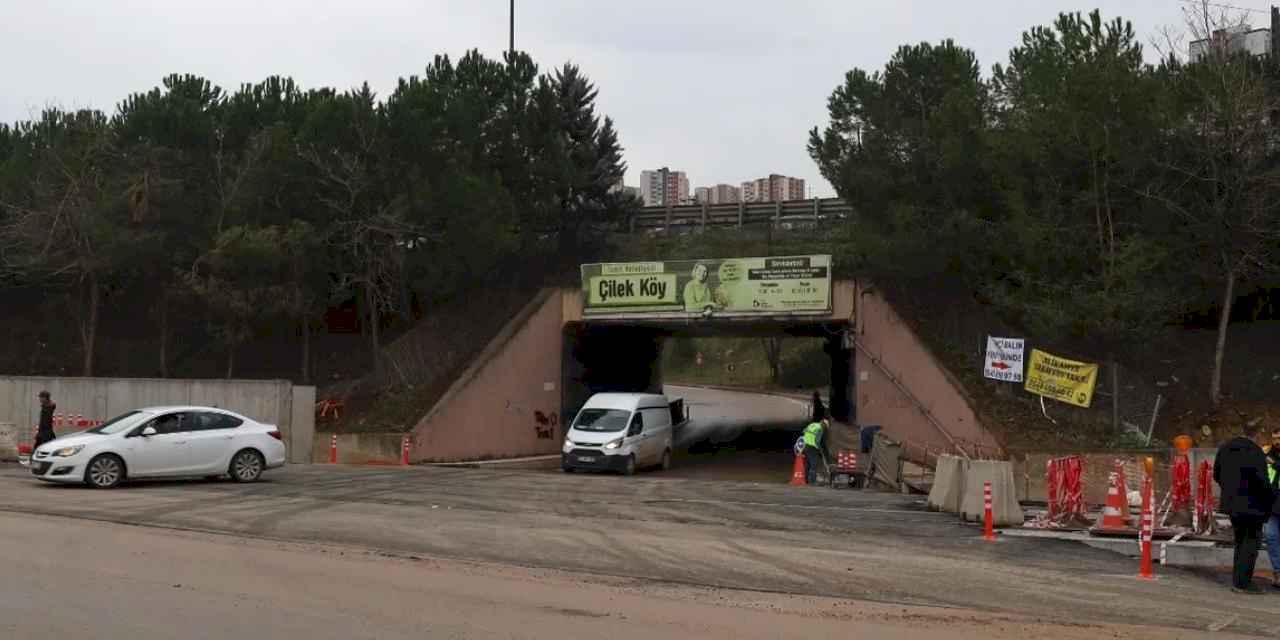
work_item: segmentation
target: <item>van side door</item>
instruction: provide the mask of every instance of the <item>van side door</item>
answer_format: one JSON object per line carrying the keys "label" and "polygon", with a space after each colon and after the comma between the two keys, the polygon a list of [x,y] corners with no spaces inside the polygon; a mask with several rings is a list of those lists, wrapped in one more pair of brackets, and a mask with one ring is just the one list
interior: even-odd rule
{"label": "van side door", "polygon": [[647,453],[645,445],[647,436],[644,417],[642,410],[636,410],[633,414],[626,433],[624,443],[635,457],[638,466],[645,464]]}
{"label": "van side door", "polygon": [[647,437],[645,444],[649,458],[655,464],[661,462],[664,451],[671,447],[672,437],[672,426],[669,409],[661,408],[646,408],[642,410],[645,416],[646,432]]}

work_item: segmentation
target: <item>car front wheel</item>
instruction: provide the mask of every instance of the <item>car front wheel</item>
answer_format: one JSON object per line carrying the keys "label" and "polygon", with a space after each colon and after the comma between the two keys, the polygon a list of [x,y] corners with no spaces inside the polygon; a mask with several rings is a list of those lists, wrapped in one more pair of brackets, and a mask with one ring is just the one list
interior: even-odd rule
{"label": "car front wheel", "polygon": [[118,457],[111,454],[102,454],[92,459],[86,470],[85,480],[92,488],[107,489],[116,487],[123,481],[125,474],[124,462]]}
{"label": "car front wheel", "polygon": [[239,452],[233,457],[230,467],[230,474],[232,478],[241,483],[253,482],[259,479],[264,469],[265,464],[261,455],[256,451],[247,449]]}

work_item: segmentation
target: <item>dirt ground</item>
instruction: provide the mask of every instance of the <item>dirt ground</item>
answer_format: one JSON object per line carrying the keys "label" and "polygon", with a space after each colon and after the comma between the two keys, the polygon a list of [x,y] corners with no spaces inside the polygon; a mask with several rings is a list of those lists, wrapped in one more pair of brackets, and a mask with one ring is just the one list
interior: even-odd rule
{"label": "dirt ground", "polygon": [[[1162,628],[1160,637],[1190,637],[1221,624],[1225,631],[1263,635],[1273,632],[1280,596],[1244,597],[1230,595],[1226,578],[1161,568],[1157,582],[1137,581],[1135,561],[1070,542],[1009,537],[994,543],[982,541],[979,528],[924,509],[918,497],[778,484],[677,479],[649,473],[634,477],[449,468],[366,468],[324,465],[292,466],[269,473],[261,483],[191,482],[138,483],[108,492],[39,483],[16,465],[0,465],[0,513],[13,514],[0,523],[0,540],[10,576],[25,576],[0,596],[0,602],[24,601],[28,580],[46,585],[31,592],[57,603],[74,603],[85,589],[113,590],[112,577],[125,578],[145,569],[112,565],[119,560],[96,543],[99,538],[121,545],[121,556],[146,565],[143,588],[167,593],[172,584],[194,584],[190,567],[245,583],[264,578],[215,559],[194,564],[130,547],[129,538],[194,532],[223,534],[233,547],[286,542],[411,557],[563,572],[567,581],[595,585],[593,575],[643,586],[639,596],[652,599],[674,584],[736,602],[771,593],[860,612],[869,604],[975,614],[982,620],[1031,620],[1058,626],[1128,624]],[[317,574],[305,567],[334,552],[317,551],[275,570],[283,576],[275,590],[302,589],[300,597],[280,596],[281,615],[325,618],[310,607],[345,606],[344,595],[364,590],[380,595],[377,579],[331,568]],[[681,633],[656,625],[650,637],[693,637],[703,635],[697,621],[724,619],[721,614],[688,608]],[[488,611],[510,604],[518,611],[529,595],[501,589],[493,582]],[[557,607],[595,612],[608,600],[572,605],[582,591],[568,591]],[[387,593],[388,607],[361,600],[349,607],[399,612],[405,601]],[[796,637],[818,637],[830,627],[802,622]],[[80,526],[84,521],[130,526],[110,532]],[[327,636],[396,638],[401,626],[385,633]],[[156,615],[163,620],[172,602],[160,599]],[[453,637],[487,637],[466,627]],[[1066,637],[1055,630],[1021,637]],[[40,526],[29,530],[14,524],[14,517]],[[102,601],[107,595],[84,595],[85,602]],[[542,583],[531,583],[530,594],[542,593]],[[450,610],[476,612],[460,602]],[[760,622],[759,629],[789,630]],[[249,603],[259,592],[245,589]],[[46,521],[41,515],[73,519]]]}
{"label": "dirt ground", "polygon": [[762,638],[1011,639],[1047,637],[1063,640],[1208,638],[1207,633],[1117,625],[1064,624],[1028,617],[962,609],[863,602],[853,600],[712,588],[555,571],[404,556],[345,547],[278,542],[69,519],[4,514],[0,516],[0,559],[9,578],[0,582],[0,636],[16,640],[80,637],[127,640],[226,638],[230,637],[415,639],[424,637],[473,638]]}

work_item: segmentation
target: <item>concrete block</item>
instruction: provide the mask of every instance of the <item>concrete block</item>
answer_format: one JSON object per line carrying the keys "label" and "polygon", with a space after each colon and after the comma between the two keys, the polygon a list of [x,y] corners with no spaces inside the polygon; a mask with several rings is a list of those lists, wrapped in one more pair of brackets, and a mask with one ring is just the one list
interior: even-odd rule
{"label": "concrete block", "polygon": [[964,475],[964,487],[960,513],[963,518],[970,521],[983,521],[985,510],[984,486],[987,481],[992,485],[993,518],[995,526],[1020,526],[1024,520],[1024,513],[1017,499],[1012,464],[1006,461],[978,460],[968,462]]}
{"label": "concrete block", "polygon": [[937,459],[934,483],[930,491],[927,503],[930,509],[951,513],[959,513],[964,490],[965,475],[964,470],[966,464],[965,460],[956,456],[944,455]]}

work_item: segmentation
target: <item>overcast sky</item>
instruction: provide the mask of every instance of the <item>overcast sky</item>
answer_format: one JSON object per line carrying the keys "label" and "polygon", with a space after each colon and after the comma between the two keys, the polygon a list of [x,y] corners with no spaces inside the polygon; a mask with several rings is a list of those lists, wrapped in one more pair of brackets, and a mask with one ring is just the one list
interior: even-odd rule
{"label": "overcast sky", "polygon": [[[581,66],[599,87],[599,108],[616,120],[628,165],[627,184],[637,184],[640,170],[665,166],[687,172],[692,186],[732,183],[776,172],[806,178],[814,195],[832,194],[804,150],[809,128],[826,123],[825,100],[849,68],[879,69],[899,44],[950,38],[976,51],[985,71],[1005,57],[1029,26],[1050,23],[1059,11],[1087,11],[1103,3],[1066,0],[786,0],[516,0],[516,44],[545,68],[571,61]],[[228,89],[275,74],[292,76],[304,86],[353,87],[366,80],[384,96],[399,77],[419,73],[436,52],[456,56],[473,47],[496,58],[507,46],[508,0],[227,0],[196,2],[184,0],[0,0],[0,121],[24,120],[46,105],[111,109],[128,93],[150,89],[169,73],[197,73]],[[1108,0],[1103,16],[1131,19],[1145,44],[1163,27],[1181,24],[1183,0]],[[1267,1],[1233,0],[1229,4],[1258,10],[1250,15],[1254,26],[1268,26]]]}

